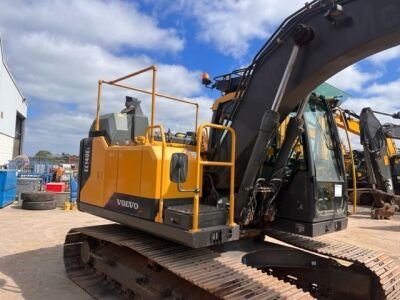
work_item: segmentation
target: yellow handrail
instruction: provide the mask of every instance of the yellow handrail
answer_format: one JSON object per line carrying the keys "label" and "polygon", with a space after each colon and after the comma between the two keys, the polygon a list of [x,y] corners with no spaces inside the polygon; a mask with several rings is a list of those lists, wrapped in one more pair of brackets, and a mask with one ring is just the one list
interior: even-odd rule
{"label": "yellow handrail", "polygon": [[[235,226],[234,217],[234,187],[235,165],[235,157],[236,135],[234,129],[230,127],[209,123],[205,123],[200,125],[197,131],[196,158],[196,184],[195,191],[200,191],[200,174],[201,168],[205,165],[222,166],[230,168],[230,188],[229,201],[230,205],[229,210],[229,217],[228,226]],[[203,136],[204,128],[208,128],[206,127],[222,130],[226,130],[230,132],[231,136],[231,162],[207,161],[201,161],[201,143]],[[199,231],[199,192],[196,192],[194,196],[193,211],[193,216],[192,231]]]}
{"label": "yellow handrail", "polygon": [[[153,66],[148,67],[121,77],[114,80],[107,81],[103,80],[99,80],[98,83],[97,107],[96,112],[96,118],[95,129],[99,131],[100,125],[100,120],[99,122],[100,113],[102,85],[105,84],[127,89],[151,95],[152,100],[151,113],[151,120],[150,127],[154,126],[155,120],[155,101],[156,97],[160,97],[182,103],[193,105],[195,106],[195,125],[194,130],[196,131],[198,123],[198,114],[199,107],[198,103],[159,93],[156,92],[156,75],[157,67],[153,65]],[[126,85],[119,83],[120,82],[140,74],[147,72],[148,71],[152,71],[152,89],[153,90],[149,91],[132,86]]]}
{"label": "yellow handrail", "polygon": [[152,66],[145,68],[135,72],[116,79],[114,80],[109,81],[99,80],[98,83],[98,95],[97,99],[96,120],[96,125],[95,129],[98,130],[100,129],[99,122],[100,103],[102,84],[105,83],[111,85],[115,85],[116,83],[146,72],[151,70],[153,71],[153,75],[152,96],[152,109],[151,126],[155,125],[154,124],[154,110],[155,88],[155,74],[157,70],[156,66],[152,65]]}
{"label": "yellow handrail", "polygon": [[341,127],[345,130],[347,141],[349,148],[352,172],[353,186],[353,209],[352,213],[355,214],[357,210],[357,181],[355,167],[354,158],[352,149],[351,142],[348,131],[347,121],[342,110],[339,108],[334,109],[339,112],[339,117],[341,118],[336,118],[336,122],[338,123],[339,119],[340,119],[342,123],[339,127]]}
{"label": "yellow handrail", "polygon": [[[159,210],[155,218],[155,222],[163,223],[163,200],[164,196],[163,185],[165,169],[165,162],[166,144],[165,135],[163,127],[160,125],[154,125],[146,128],[145,137],[145,143],[153,142],[154,140],[154,136],[153,129],[154,129],[158,128],[160,131],[162,147],[161,171],[160,191],[159,204]],[[148,133],[150,129],[152,133],[151,136],[151,140],[149,140]]]}

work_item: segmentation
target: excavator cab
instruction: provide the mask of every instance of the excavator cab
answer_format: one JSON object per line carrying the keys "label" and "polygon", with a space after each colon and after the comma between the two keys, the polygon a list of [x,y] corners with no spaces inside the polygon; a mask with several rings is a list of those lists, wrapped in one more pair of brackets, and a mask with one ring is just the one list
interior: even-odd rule
{"label": "excavator cab", "polygon": [[[271,222],[266,225],[285,231],[310,236],[316,236],[345,229],[347,225],[347,187],[343,156],[336,124],[332,116],[331,106],[324,97],[312,94],[307,102],[302,119],[304,120],[303,132],[296,140],[292,148],[287,161],[284,165],[284,174],[282,178],[282,187],[275,200],[275,211],[268,218]],[[257,178],[258,182],[274,181],[273,175],[278,171],[276,165],[280,151],[284,146],[285,136],[289,134],[289,119],[297,116],[294,110],[286,119],[281,122],[279,132],[276,136],[275,141],[266,151],[263,165]],[[213,123],[224,125],[229,125],[229,119],[234,112],[235,102],[234,92],[223,96],[215,101],[214,106]],[[223,132],[212,130],[210,134],[209,156],[211,160],[215,152],[221,151],[220,146],[225,137]],[[242,172],[240,162],[237,167],[238,172]],[[213,175],[215,171],[212,169],[208,171]],[[214,177],[214,181],[218,183],[218,177]],[[259,202],[256,209],[262,206]]]}
{"label": "excavator cab", "polygon": [[[286,169],[284,178],[285,182],[278,196],[276,219],[271,225],[284,231],[311,236],[315,236],[344,229],[347,227],[347,186],[342,152],[340,151],[338,134],[336,125],[332,117],[332,113],[325,98],[312,96],[305,108],[304,117],[304,132],[297,141]],[[299,147],[302,151],[294,150]]]}

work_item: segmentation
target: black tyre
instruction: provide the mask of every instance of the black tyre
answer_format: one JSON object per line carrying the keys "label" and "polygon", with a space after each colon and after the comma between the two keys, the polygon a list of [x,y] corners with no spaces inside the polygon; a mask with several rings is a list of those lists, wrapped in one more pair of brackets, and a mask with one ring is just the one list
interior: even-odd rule
{"label": "black tyre", "polygon": [[21,199],[25,202],[40,202],[53,201],[54,199],[54,198],[53,194],[44,192],[29,192],[25,193],[21,193]]}
{"label": "black tyre", "polygon": [[56,208],[56,201],[54,200],[51,201],[37,202],[22,201],[22,209],[31,210],[51,210]]}

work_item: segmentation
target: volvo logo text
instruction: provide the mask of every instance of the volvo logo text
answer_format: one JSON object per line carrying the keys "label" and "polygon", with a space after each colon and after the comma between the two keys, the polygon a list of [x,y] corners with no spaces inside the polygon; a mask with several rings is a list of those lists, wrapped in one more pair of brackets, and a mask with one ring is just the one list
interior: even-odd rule
{"label": "volvo logo text", "polygon": [[136,210],[140,209],[139,208],[139,204],[138,203],[125,200],[117,199],[117,203],[119,207],[120,206],[133,209]]}

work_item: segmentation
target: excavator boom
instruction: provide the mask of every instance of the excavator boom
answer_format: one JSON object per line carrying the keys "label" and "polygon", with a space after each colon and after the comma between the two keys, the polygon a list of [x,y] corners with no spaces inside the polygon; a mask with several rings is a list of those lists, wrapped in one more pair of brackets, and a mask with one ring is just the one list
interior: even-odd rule
{"label": "excavator boom", "polygon": [[[236,167],[236,182],[239,189],[246,190],[252,189],[247,180],[242,187],[243,178],[249,177],[246,171],[249,162],[253,160],[251,156],[254,149],[257,138],[265,130],[261,127],[264,114],[272,110],[275,99],[288,66],[288,62],[296,43],[292,36],[301,23],[314,31],[315,37],[310,43],[299,48],[283,93],[279,106],[275,107],[282,121],[316,87],[341,70],[372,54],[397,45],[400,40],[400,6],[397,0],[380,1],[376,0],[340,0],[338,1],[313,1],[286,19],[255,57],[252,63],[246,70],[236,93],[236,98],[229,109],[230,113],[227,119],[231,123],[231,127],[237,132]],[[223,160],[229,156],[229,142],[226,138],[220,145],[213,145],[218,149],[213,157],[217,160]],[[226,171],[219,169],[217,181],[220,187],[228,187]],[[243,198],[237,199],[236,212],[236,218],[240,213],[241,209],[246,203],[246,193]],[[344,10],[335,14],[336,5],[340,5]],[[274,136],[269,136],[263,144],[267,145]]]}

